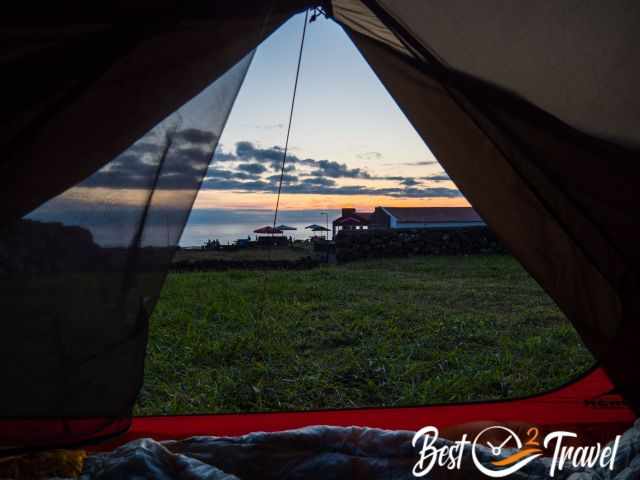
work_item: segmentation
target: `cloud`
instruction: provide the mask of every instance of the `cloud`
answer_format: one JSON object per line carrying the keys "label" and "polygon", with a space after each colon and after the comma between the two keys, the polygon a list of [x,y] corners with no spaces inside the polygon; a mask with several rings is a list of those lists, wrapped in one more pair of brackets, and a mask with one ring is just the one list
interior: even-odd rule
{"label": "cloud", "polygon": [[[294,183],[298,181],[298,177],[294,175],[290,175],[284,174],[282,178],[284,184]],[[274,183],[278,183],[281,177],[278,173],[278,175],[272,175],[267,178],[270,182]]]}
{"label": "cloud", "polygon": [[[421,198],[444,197],[454,198],[462,195],[457,189],[447,188],[418,188],[414,187],[406,188],[393,187],[387,188],[374,188],[363,185],[347,186],[322,185],[312,183],[306,179],[300,182],[289,185],[282,193],[293,194],[349,195],[360,195]],[[240,182],[236,180],[214,179],[207,178],[201,188],[206,189],[227,190],[247,192],[263,192],[272,193],[277,191],[277,182],[254,181],[246,182]]]}
{"label": "cloud", "polygon": [[166,144],[166,137],[154,142],[147,137],[132,146],[105,166],[83,181],[79,186],[86,187],[103,187],[115,189],[147,189],[153,186],[160,168],[156,189],[187,189],[196,188],[202,175],[206,170],[210,160],[208,152],[211,147],[210,143],[215,141],[216,136],[209,132],[193,129],[187,129],[175,133],[171,138],[171,144]]}
{"label": "cloud", "polygon": [[424,161],[413,162],[393,163],[387,163],[383,165],[387,166],[419,166],[436,165],[440,163],[435,160],[428,160]]}
{"label": "cloud", "polygon": [[401,184],[406,186],[408,187],[417,185],[420,182],[417,182],[414,178],[408,177],[406,177],[400,181]]}
{"label": "cloud", "polygon": [[371,160],[377,160],[383,158],[383,156],[380,152],[373,151],[369,152],[365,152],[360,154],[358,154],[355,156],[360,159]]}
{"label": "cloud", "polygon": [[309,177],[311,178],[305,178],[300,182],[306,185],[323,186],[334,186],[336,182],[333,179],[320,177]]}
{"label": "cloud", "polygon": [[260,179],[260,174],[253,174],[241,171],[240,172],[236,171],[219,169],[215,168],[209,168],[206,174],[206,178],[228,179],[249,180],[256,180]]}
{"label": "cloud", "polygon": [[191,143],[206,143],[208,144],[214,141],[216,138],[215,134],[210,132],[192,128],[179,131],[174,136],[175,140]]}
{"label": "cloud", "polygon": [[156,143],[151,143],[146,141],[144,142],[140,142],[133,145],[128,149],[127,153],[136,153],[140,154],[149,153],[156,153],[160,151],[163,145]]}
{"label": "cloud", "polygon": [[436,188],[430,187],[425,188],[409,188],[402,190],[400,194],[393,194],[390,196],[404,197],[423,198],[444,197],[451,198],[462,197],[461,192],[457,189],[453,188],[437,187]]}
{"label": "cloud", "polygon": [[[266,163],[270,164],[271,168],[276,171],[281,171],[284,151],[281,147],[275,146],[265,149],[256,147],[253,143],[246,141],[236,142],[236,155],[238,159],[246,161],[252,160],[261,163]],[[290,168],[289,165],[293,165],[299,161],[297,156],[288,154],[286,159],[285,168]]]}
{"label": "cloud", "polygon": [[426,180],[437,182],[446,181],[451,181],[451,179],[448,174],[447,175],[445,171],[440,173],[424,177],[420,177],[421,179]]}
{"label": "cloud", "polygon": [[[309,158],[303,159],[288,153],[284,171],[289,172],[294,170],[299,166],[312,168],[307,174],[313,177],[324,178],[357,178],[375,180],[390,180],[402,182],[406,186],[418,184],[415,179],[401,176],[374,176],[360,168],[350,168],[346,164],[324,159],[320,160]],[[222,160],[233,159],[241,161],[251,161],[270,164],[271,168],[276,171],[280,171],[282,159],[284,152],[281,147],[275,146],[268,148],[260,148],[248,141],[236,142],[235,155],[222,153]],[[383,158],[379,152],[365,152],[359,156],[367,155],[371,158]],[[435,160],[409,164],[414,165],[438,164]],[[217,152],[214,161],[221,154]]]}
{"label": "cloud", "polygon": [[237,175],[237,173],[227,170],[225,170],[209,168],[207,172],[207,177],[226,178],[226,179],[233,178]]}
{"label": "cloud", "polygon": [[[334,161],[326,160],[318,160],[309,158],[301,159],[294,155],[288,154],[285,165],[285,171],[290,171],[296,168],[296,165],[303,165],[316,169],[310,173],[313,176],[324,176],[334,178],[363,178],[367,179],[372,178],[366,171],[358,168],[349,168],[346,164],[342,164]],[[236,150],[235,154],[237,159],[245,161],[255,161],[261,163],[269,163],[272,169],[278,171],[282,168],[282,161],[284,152],[281,147],[275,146],[268,148],[258,148],[253,143],[246,141],[236,142]]]}
{"label": "cloud", "polygon": [[319,177],[324,176],[334,178],[363,178],[368,179],[372,178],[370,174],[358,168],[349,168],[346,164],[342,164],[334,161],[306,159],[299,161],[300,164],[311,166],[316,168],[316,170],[312,171],[310,175]]}
{"label": "cloud", "polygon": [[259,174],[253,174],[245,172],[232,172],[232,178],[234,178],[244,180],[257,180],[261,177],[260,176]]}
{"label": "cloud", "polygon": [[[212,190],[228,190],[240,192],[275,192],[278,187],[283,150],[279,147],[259,148],[250,142],[237,142],[234,152],[225,151],[221,146],[217,149],[211,166],[209,166],[211,142],[215,139],[209,132],[188,129],[174,134],[171,144],[167,150],[166,137],[157,141],[140,141],[84,182],[83,187],[103,187],[121,189],[147,189],[152,187],[160,164],[162,169],[157,188],[162,189],[196,189],[200,178],[206,173],[201,188]],[[450,179],[444,172],[425,177],[387,176],[377,176],[359,168],[352,168],[345,164],[324,159],[302,158],[288,154],[283,182],[286,186],[283,192],[292,194],[361,195],[422,198],[439,197],[460,197],[461,193],[455,188],[430,188],[421,184],[419,180],[445,181]],[[366,180],[368,184],[356,185],[339,185],[336,179],[357,179]],[[372,181],[383,180],[397,182],[397,186],[376,188]]]}
{"label": "cloud", "polygon": [[253,160],[261,162],[266,162],[281,161],[283,156],[284,151],[281,147],[275,146],[264,149],[255,147],[251,142],[245,141],[236,142],[236,156],[241,159],[246,160]]}
{"label": "cloud", "polygon": [[223,151],[222,147],[219,145],[214,154],[213,159],[214,162],[221,162],[234,161],[238,160],[235,154],[228,152]]}
{"label": "cloud", "polygon": [[244,163],[237,166],[237,169],[251,174],[259,174],[264,173],[267,169],[262,164],[256,163]]}
{"label": "cloud", "polygon": [[229,180],[218,178],[206,178],[202,184],[202,189],[229,190],[233,190],[251,192],[273,192],[275,187],[272,183],[266,182],[259,180],[247,181]]}

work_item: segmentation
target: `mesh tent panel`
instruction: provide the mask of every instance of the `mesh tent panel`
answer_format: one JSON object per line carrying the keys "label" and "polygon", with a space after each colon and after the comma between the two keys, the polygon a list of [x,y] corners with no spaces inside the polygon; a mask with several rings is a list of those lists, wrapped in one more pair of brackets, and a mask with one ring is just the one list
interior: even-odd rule
{"label": "mesh tent panel", "polygon": [[0,383],[8,386],[0,400],[1,416],[15,418],[120,418],[129,416],[142,381],[149,316],[159,293],[169,264],[235,98],[252,59],[252,52],[197,96],[157,125],[131,146],[87,179],[46,203],[3,231],[0,243],[2,307],[6,320],[0,340]]}

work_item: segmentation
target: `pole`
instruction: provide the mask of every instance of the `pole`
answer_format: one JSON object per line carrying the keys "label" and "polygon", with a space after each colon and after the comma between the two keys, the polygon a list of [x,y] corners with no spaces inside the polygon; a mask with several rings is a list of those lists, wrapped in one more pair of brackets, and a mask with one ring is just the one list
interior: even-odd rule
{"label": "pole", "polygon": [[328,230],[329,232],[328,225],[328,213],[326,212],[320,212],[321,215],[325,215],[326,217],[326,226],[325,237],[327,241],[328,239]]}

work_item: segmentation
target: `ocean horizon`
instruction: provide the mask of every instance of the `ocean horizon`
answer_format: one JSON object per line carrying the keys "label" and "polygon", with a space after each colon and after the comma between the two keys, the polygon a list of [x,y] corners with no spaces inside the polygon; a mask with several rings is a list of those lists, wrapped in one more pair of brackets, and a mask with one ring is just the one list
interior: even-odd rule
{"label": "ocean horizon", "polygon": [[[198,209],[192,211],[179,242],[180,247],[188,247],[201,246],[208,240],[217,240],[222,244],[231,244],[238,239],[255,238],[254,230],[268,225],[273,226],[274,209]],[[331,229],[332,221],[341,216],[341,211],[333,209],[327,210],[311,209],[309,210],[282,210],[278,212],[277,225],[284,224],[298,229],[296,230],[283,232],[287,236],[303,240],[311,237],[313,233],[305,227],[311,224],[326,226],[327,216],[320,213],[328,212],[328,228]]]}

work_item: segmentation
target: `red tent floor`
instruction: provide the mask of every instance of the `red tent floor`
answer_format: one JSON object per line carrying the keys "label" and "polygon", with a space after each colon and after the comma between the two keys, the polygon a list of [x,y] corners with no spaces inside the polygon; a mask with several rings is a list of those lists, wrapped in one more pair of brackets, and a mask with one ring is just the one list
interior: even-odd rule
{"label": "red tent floor", "polygon": [[570,384],[541,395],[516,400],[416,407],[386,408],[372,408],[281,413],[259,413],[237,414],[135,417],[131,428],[125,435],[110,443],[109,448],[140,437],[151,437],[157,440],[183,438],[196,435],[236,436],[255,431],[277,431],[315,425],[349,426],[353,425],[398,430],[417,430],[426,425],[432,425],[440,428],[469,422],[482,421],[503,422],[520,421],[551,429],[563,429],[590,434],[590,438],[598,438],[605,441],[628,428],[636,417],[619,395],[612,393],[613,385],[602,369],[595,369]]}
{"label": "red tent floor", "polygon": [[0,419],[0,446],[40,446],[45,447],[78,444],[111,435],[110,440],[93,445],[90,450],[108,450],[137,438],[150,437],[157,440],[178,439],[199,435],[234,436],[256,431],[272,432],[314,425],[359,426],[398,430],[417,430],[429,424],[441,428],[471,422],[524,422],[549,430],[563,429],[586,435],[593,441],[606,441],[621,433],[633,423],[635,416],[620,396],[613,392],[613,385],[603,370],[598,368],[591,371],[569,384],[544,394],[514,400],[414,407],[349,409],[296,412],[134,417],[129,425],[129,419]]}

